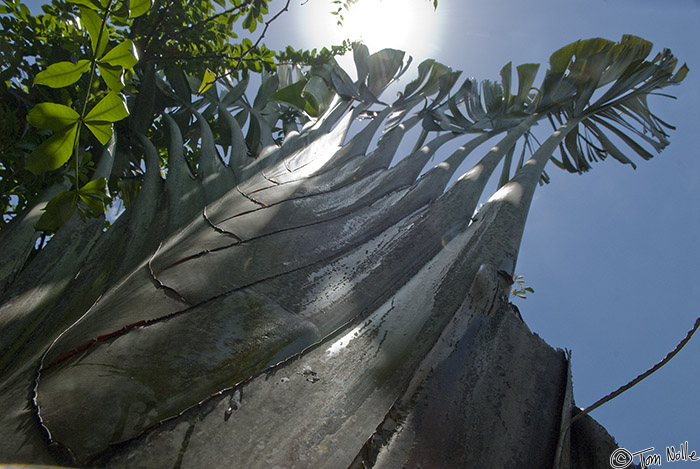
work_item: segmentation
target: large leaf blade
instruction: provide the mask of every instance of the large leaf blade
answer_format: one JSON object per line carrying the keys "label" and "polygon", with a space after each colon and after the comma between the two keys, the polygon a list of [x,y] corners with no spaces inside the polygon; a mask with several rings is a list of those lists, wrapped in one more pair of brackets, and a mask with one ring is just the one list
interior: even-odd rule
{"label": "large leaf blade", "polygon": [[32,125],[39,128],[50,130],[57,132],[61,131],[78,122],[80,118],[79,114],[74,110],[67,106],[55,103],[39,103],[30,110],[27,116],[27,121]]}
{"label": "large leaf blade", "polygon": [[132,69],[138,61],[136,49],[132,41],[127,39],[115,46],[100,59],[100,63],[105,63],[114,66],[120,66],[127,70]]}
{"label": "large leaf blade", "polygon": [[71,158],[75,144],[77,132],[79,126],[77,122],[72,125],[62,130],[57,132],[36,148],[27,158],[25,165],[26,169],[37,175],[60,168],[64,164]]}
{"label": "large leaf blade", "polygon": [[376,97],[388,85],[402,66],[405,52],[394,49],[384,49],[370,56],[367,61],[368,73],[368,78],[367,87]]}
{"label": "large leaf blade", "polygon": [[129,114],[125,101],[122,95],[116,92],[110,92],[99,102],[95,106],[85,117],[85,123],[104,122],[116,122],[128,116]]}
{"label": "large leaf blade", "polygon": [[79,80],[83,73],[90,69],[90,62],[87,60],[79,60],[76,64],[64,61],[53,64],[37,74],[34,80],[34,84],[39,84],[55,88],[61,88],[71,85]]}
{"label": "large leaf blade", "polygon": [[107,85],[110,90],[116,91],[120,91],[124,88],[125,84],[124,79],[124,68],[117,66],[113,66],[105,64],[99,64],[99,62],[97,66],[100,74],[104,81]]}
{"label": "large leaf blade", "polygon": [[153,2],[152,0],[130,0],[130,9],[129,18],[136,18],[141,16],[148,12],[151,9]]}
{"label": "large leaf blade", "polygon": [[91,41],[92,52],[94,53],[96,57],[100,57],[106,48],[109,38],[109,33],[105,24],[103,27],[103,20],[96,12],[88,8],[83,7],[79,7],[81,14],[81,19],[87,30]]}
{"label": "large leaf blade", "polygon": [[60,193],[48,202],[44,212],[35,226],[35,229],[45,231],[53,232],[68,221],[75,211],[77,200],[77,195],[75,191],[68,191]]}

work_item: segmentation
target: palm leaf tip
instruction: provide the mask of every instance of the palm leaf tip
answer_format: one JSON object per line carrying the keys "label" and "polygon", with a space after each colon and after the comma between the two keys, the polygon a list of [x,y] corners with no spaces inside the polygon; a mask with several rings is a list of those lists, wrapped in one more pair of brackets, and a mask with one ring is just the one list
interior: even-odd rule
{"label": "palm leaf tip", "polygon": [[[536,99],[538,111],[555,115],[560,122],[574,117],[580,119],[579,127],[567,137],[566,144],[560,147],[562,158],[556,165],[571,172],[581,173],[591,168],[590,163],[611,156],[622,163],[637,167],[627,155],[629,149],[647,161],[653,156],[647,146],[659,152],[669,144],[667,129],[674,129],[652,112],[647,100],[648,96],[665,87],[682,83],[690,70],[685,63],[676,71],[678,61],[668,48],[649,59],[654,44],[636,36],[626,35],[617,43],[597,38],[575,42],[556,51],[550,59],[550,66]],[[592,102],[595,95],[599,98]]]}

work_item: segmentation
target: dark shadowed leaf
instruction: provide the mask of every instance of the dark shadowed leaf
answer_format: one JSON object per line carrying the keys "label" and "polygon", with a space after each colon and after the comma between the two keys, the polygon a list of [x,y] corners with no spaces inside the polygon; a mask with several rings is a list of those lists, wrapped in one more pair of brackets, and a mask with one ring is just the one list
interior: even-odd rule
{"label": "dark shadowed leaf", "polygon": [[35,226],[35,229],[52,232],[56,230],[70,219],[76,208],[77,194],[75,191],[67,191],[59,194],[49,201],[42,215]]}

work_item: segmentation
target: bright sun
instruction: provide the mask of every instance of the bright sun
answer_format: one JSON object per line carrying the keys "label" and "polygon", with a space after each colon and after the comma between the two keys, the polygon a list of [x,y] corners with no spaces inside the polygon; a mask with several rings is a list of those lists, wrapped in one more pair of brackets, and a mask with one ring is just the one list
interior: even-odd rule
{"label": "bright sun", "polygon": [[427,58],[439,48],[439,24],[437,12],[433,9],[432,1],[422,0],[360,0],[351,6],[349,11],[343,12],[345,18],[342,28],[335,23],[336,17],[329,13],[331,9],[330,2],[318,2],[316,10],[313,20],[314,26],[310,27],[307,19],[303,27],[312,34],[311,40],[317,45],[327,45],[339,44],[345,39],[362,41],[372,53],[385,48],[402,49],[419,61]]}

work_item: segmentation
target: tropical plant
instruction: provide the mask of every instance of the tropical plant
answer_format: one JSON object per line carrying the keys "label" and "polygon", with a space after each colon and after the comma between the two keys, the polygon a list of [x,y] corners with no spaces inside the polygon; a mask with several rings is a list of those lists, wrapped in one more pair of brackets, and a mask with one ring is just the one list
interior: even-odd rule
{"label": "tropical plant", "polygon": [[[289,8],[289,1],[273,15],[269,13],[267,0],[199,0],[193,2],[138,0],[84,0],[58,1],[42,6],[43,14],[35,15],[19,0],[3,0],[0,10],[0,21],[6,41],[0,44],[0,95],[2,123],[7,138],[3,140],[0,170],[0,200],[3,210],[0,229],[34,205],[51,187],[52,199],[35,228],[50,235],[77,210],[83,218],[102,214],[110,202],[110,193],[122,201],[130,201],[140,186],[142,162],[134,160],[132,149],[133,127],[143,131],[153,124],[151,115],[138,116],[113,125],[126,117],[134,101],[151,99],[140,93],[144,75],[160,73],[182,88],[180,72],[218,78],[225,76],[239,77],[263,71],[274,71],[279,61],[321,63],[348,50],[349,42],[318,51],[296,50],[290,46],[278,55],[266,48],[262,40],[270,24]],[[117,151],[119,162],[111,174],[96,176],[93,158],[109,140],[113,129],[121,135]],[[164,103],[155,103],[154,115],[162,111]]]}
{"label": "tropical plant", "polygon": [[528,293],[534,293],[534,289],[530,286],[526,286],[524,278],[522,275],[514,275],[512,281],[511,296],[526,299]]}
{"label": "tropical plant", "polygon": [[[570,172],[583,172],[608,156],[627,164],[634,164],[618,146],[620,141],[644,159],[668,144],[667,125],[650,111],[646,96],[682,81],[687,72],[667,49],[649,60],[652,44],[638,37],[626,36],[618,43],[601,39],[580,40],[554,52],[540,88],[533,88],[537,65],[519,65],[515,86],[510,63],[501,70],[501,82],[467,80],[455,88],[461,73],[427,59],[393,104],[382,104],[382,92],[408,68],[402,52],[388,49],[372,54],[361,44],[354,47],[357,81],[331,60],[305,72],[292,65],[264,74],[255,98],[246,97],[247,80],[224,79],[194,98],[191,91],[206,85],[182,72],[167,76],[150,72],[140,76],[142,97],[131,103],[132,116],[149,116],[149,126],[132,126],[133,151],[146,160],[141,188],[134,200],[105,233],[100,218],[83,221],[73,216],[34,258],[16,257],[2,271],[4,283],[0,320],[2,422],[0,448],[2,458],[28,462],[140,467],[407,466],[502,467],[517,459],[536,467],[584,464],[602,468],[616,444],[588,415],[575,421],[569,357],[532,334],[507,301],[528,208],[548,161]],[[113,136],[97,163],[96,172],[111,170],[119,144]],[[500,164],[499,188],[477,213],[475,207]],[[539,144],[532,128],[542,121],[553,124],[553,133]],[[403,140],[415,137],[414,151],[391,166]],[[442,162],[425,170],[440,148],[456,147]],[[16,225],[32,226],[41,209],[36,205]],[[475,162],[450,186],[467,156]],[[496,143],[478,159],[473,154],[491,139]],[[4,246],[20,245],[9,230],[2,240]],[[160,164],[167,150],[167,170]]]}

